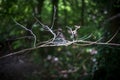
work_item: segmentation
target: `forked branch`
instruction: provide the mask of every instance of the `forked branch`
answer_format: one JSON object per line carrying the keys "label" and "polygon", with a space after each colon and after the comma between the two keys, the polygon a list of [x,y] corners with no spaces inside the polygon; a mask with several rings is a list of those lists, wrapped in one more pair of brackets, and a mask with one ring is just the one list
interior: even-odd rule
{"label": "forked branch", "polygon": [[[82,40],[78,40],[74,39],[76,40],[70,40],[72,41],[68,40],[65,39],[66,42],[61,44],[56,44],[58,45],[54,44],[54,41],[56,38],[57,37],[55,33],[52,29],[52,28],[49,27],[43,24],[35,17],[36,21],[39,22],[40,25],[42,25],[42,27],[47,29],[47,31],[49,31],[53,36],[53,38],[47,41],[45,41],[42,43],[43,42],[36,44],[36,35],[29,29],[28,29],[24,26],[20,24],[14,20],[15,23],[20,26],[27,31],[29,31],[32,35],[34,38],[34,47],[21,50],[16,52],[10,53],[6,55],[0,57],[0,59],[4,58],[18,54],[24,53],[24,52],[33,50],[43,47],[50,47],[57,46],[55,47],[60,46],[68,46],[73,44],[79,44],[80,46],[94,45],[92,44],[97,45],[107,45],[116,46],[120,46],[120,44],[114,43],[110,43],[118,33],[119,32],[119,28],[114,35],[106,42],[102,43],[104,42],[100,42],[99,43],[100,39],[96,41],[90,41]],[[68,28],[71,32],[71,36],[75,37],[74,36],[75,34],[80,27],[81,26],[76,26],[75,30],[72,30],[72,29],[68,27]],[[113,18],[116,18],[116,16],[114,17]],[[112,18],[110,19],[111,21],[112,19]],[[81,44],[78,43],[83,43]],[[116,15],[118,16],[120,15]]]}

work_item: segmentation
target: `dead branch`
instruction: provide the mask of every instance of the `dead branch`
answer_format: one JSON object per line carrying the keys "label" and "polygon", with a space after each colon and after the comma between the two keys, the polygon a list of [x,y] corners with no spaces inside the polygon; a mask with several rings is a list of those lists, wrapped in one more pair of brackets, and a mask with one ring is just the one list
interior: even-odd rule
{"label": "dead branch", "polygon": [[75,29],[74,30],[71,28],[67,26],[68,30],[69,29],[71,36],[72,39],[74,40],[77,35],[77,30],[81,27],[76,25],[75,25]]}
{"label": "dead branch", "polygon": [[105,20],[102,24],[103,27],[106,23],[111,21],[119,17],[120,17],[120,13],[117,14]]}
{"label": "dead branch", "polygon": [[42,24],[35,16],[35,19],[40,23],[38,24],[42,25],[42,27],[47,29],[47,31],[49,31],[53,36],[52,42],[53,41],[54,41],[56,37],[56,35],[51,28],[50,28],[46,25]]}
{"label": "dead branch", "polygon": [[32,35],[34,38],[34,48],[36,45],[36,35],[32,32],[33,31],[29,29],[19,23],[13,19],[14,22],[21,27],[27,31],[29,31]]}
{"label": "dead branch", "polygon": [[[29,29],[28,29],[14,20],[15,23],[20,26],[27,31],[28,31],[33,35],[34,39],[34,47],[31,48],[27,48],[16,52],[10,53],[6,55],[0,57],[0,59],[4,58],[18,54],[20,54],[24,52],[33,50],[38,49],[42,47],[50,47],[57,46],[55,47],[60,46],[70,46],[68,45],[83,43],[79,45],[83,46],[92,45],[105,45],[116,46],[120,46],[120,44],[114,43],[110,43],[111,40],[113,40],[113,38],[118,34],[119,30],[117,31],[116,32],[113,36],[113,37],[112,37],[106,42],[98,42],[102,39],[100,39],[96,41],[92,41],[80,40],[74,40],[74,39],[71,41],[65,39],[65,41],[66,42],[62,43],[57,42],[57,44],[54,44],[54,42],[56,38],[57,37],[55,33],[52,29],[53,28],[50,28],[47,26],[43,24],[35,17],[36,21],[39,22],[40,25],[42,25],[42,27],[47,29],[47,31],[49,31],[53,36],[53,38],[49,40],[42,43],[38,43],[36,46],[36,35]],[[71,36],[73,36],[74,38],[75,34],[80,27],[81,26],[76,26],[76,27],[73,31],[72,29],[68,27],[68,28],[71,32]],[[115,16],[114,15],[112,19],[111,17],[108,21],[113,19],[117,17]],[[119,16],[120,16],[120,14],[116,15]]]}
{"label": "dead branch", "polygon": [[108,43],[112,41],[119,32],[120,28],[115,32],[115,34],[105,43]]}
{"label": "dead branch", "polygon": [[0,59],[4,58],[18,54],[20,54],[24,52],[33,50],[43,47],[50,47],[57,46],[55,47],[62,46],[68,46],[73,44],[74,43],[84,43],[80,45],[84,45],[87,44],[94,45],[92,44],[99,45],[107,45],[116,46],[120,46],[120,44],[112,43],[105,43],[94,41],[96,42],[88,41],[79,40],[75,40],[73,41],[67,41],[67,43],[63,44],[61,44],[57,45],[51,43],[53,42],[49,42],[35,47],[31,48],[24,49],[16,52],[10,53],[6,55],[0,57]]}

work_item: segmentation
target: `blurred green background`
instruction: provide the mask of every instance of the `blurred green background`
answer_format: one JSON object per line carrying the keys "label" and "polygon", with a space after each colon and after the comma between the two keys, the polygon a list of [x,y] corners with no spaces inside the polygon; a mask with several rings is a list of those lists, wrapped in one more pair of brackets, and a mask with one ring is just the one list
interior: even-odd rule
{"label": "blurred green background", "polygon": [[[50,27],[52,26],[53,18],[55,11],[54,6],[56,7],[56,11],[53,29],[54,30],[61,28],[64,35],[67,40],[71,40],[69,32],[67,26],[75,30],[75,25],[81,26],[77,33],[77,39],[82,40],[96,41],[100,39],[100,42],[105,42],[109,40],[116,32],[120,26],[120,0],[0,0],[0,56],[4,55],[27,48],[33,47],[33,38],[29,37],[30,38],[25,38],[25,36],[32,36],[30,33],[19,26],[13,21],[13,19],[27,28],[33,31],[37,37],[37,43],[48,40],[52,38],[52,34],[43,30],[42,26],[37,23],[34,17],[35,16],[44,24]],[[31,51],[27,51],[23,53],[5,58],[0,60],[0,79],[3,80],[59,80],[119,80],[120,68],[120,46],[100,45],[94,45],[82,46],[78,44],[73,44],[66,47],[49,47],[41,48]],[[120,31],[111,41],[113,43],[120,43]],[[88,38],[86,37],[91,36]]]}

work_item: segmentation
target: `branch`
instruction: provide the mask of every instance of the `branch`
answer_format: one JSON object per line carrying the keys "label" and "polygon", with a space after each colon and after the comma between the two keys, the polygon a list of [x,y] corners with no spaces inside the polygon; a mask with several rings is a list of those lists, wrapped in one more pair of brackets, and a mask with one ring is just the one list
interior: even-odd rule
{"label": "branch", "polygon": [[14,22],[21,27],[27,31],[29,31],[32,35],[34,38],[34,48],[36,45],[36,35],[29,29],[17,22],[13,19]]}
{"label": "branch", "polygon": [[81,27],[76,25],[75,24],[75,28],[76,29],[72,30],[73,29],[67,26],[68,30],[69,29],[71,36],[72,39],[74,40],[77,35],[77,30]]}
{"label": "branch", "polygon": [[[97,42],[101,40],[102,39],[100,39],[96,41],[90,41],[80,40],[76,40],[68,41],[70,40],[65,40],[66,42],[61,44],[58,42],[60,44],[54,44],[54,40],[56,39],[56,35],[53,31],[52,29],[47,26],[43,24],[35,17],[35,19],[40,23],[38,24],[42,25],[42,27],[47,29],[47,31],[49,31],[53,36],[53,38],[49,40],[42,43],[38,43],[36,47],[24,49],[16,52],[10,53],[6,55],[0,57],[0,59],[4,58],[18,54],[28,51],[34,50],[42,47],[50,47],[57,46],[55,47],[60,46],[67,46],[77,43],[83,43],[79,45],[83,46],[90,45],[91,45],[95,44],[93,45],[107,45],[116,46],[120,46],[120,44],[112,43],[108,43],[118,34],[119,30],[117,31],[116,32],[113,36],[113,37],[108,40],[108,41],[104,43],[102,42]],[[35,40],[34,43],[34,47],[36,44],[36,36],[33,32],[22,25],[15,21],[15,23],[23,28],[28,31],[32,34]],[[68,27],[71,32],[71,35],[74,36],[75,36],[75,34],[80,27],[81,26],[75,26],[75,28],[73,31],[72,29]]]}
{"label": "branch", "polygon": [[74,43],[79,42],[83,43],[87,44],[85,43],[89,44],[94,45],[92,44],[101,45],[107,45],[116,46],[120,46],[120,44],[114,43],[106,43],[100,42],[94,41],[96,42],[89,41],[77,40],[75,41],[74,42]]}
{"label": "branch", "polygon": [[20,37],[16,38],[16,40],[25,39],[26,38],[30,39],[34,37],[32,36],[22,36],[24,37]]}
{"label": "branch", "polygon": [[120,17],[120,13],[117,14],[109,18],[103,22],[102,26],[103,26],[108,22],[117,18],[118,17]]}
{"label": "branch", "polygon": [[6,55],[0,57],[0,59],[4,58],[18,54],[28,51],[34,50],[42,47],[50,47],[57,46],[55,47],[62,46],[68,46],[73,44],[74,43],[84,43],[81,45],[87,44],[94,45],[92,44],[99,45],[109,45],[116,46],[120,46],[120,44],[112,43],[104,43],[95,41],[95,42],[90,41],[76,40],[74,41],[68,41],[64,44],[54,45],[56,44],[50,44],[53,42],[50,42],[43,44],[42,45],[31,48],[24,49],[16,52],[10,53]]}
{"label": "branch", "polygon": [[42,27],[47,29],[47,31],[49,31],[53,36],[52,42],[53,41],[54,41],[56,37],[56,35],[51,28],[50,28],[46,25],[42,24],[35,16],[34,18],[40,23],[38,24],[42,25]]}
{"label": "branch", "polygon": [[112,41],[119,32],[120,28],[115,32],[115,34],[105,43],[108,43]]}
{"label": "branch", "polygon": [[[89,43],[91,42],[89,42],[84,43],[83,41],[83,40],[79,42],[82,42],[85,44],[80,44],[74,43],[74,44],[82,46],[87,46],[95,44],[99,42],[102,38],[101,38],[96,41]],[[77,41],[78,43],[79,41],[79,40]],[[88,37],[89,37],[89,36],[88,35]]]}

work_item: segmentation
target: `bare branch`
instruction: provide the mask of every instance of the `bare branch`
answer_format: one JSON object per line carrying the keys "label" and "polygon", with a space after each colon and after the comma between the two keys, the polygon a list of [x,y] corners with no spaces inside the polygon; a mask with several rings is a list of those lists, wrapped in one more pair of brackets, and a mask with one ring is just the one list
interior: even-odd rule
{"label": "bare branch", "polygon": [[75,26],[75,29],[73,31],[72,28],[68,27],[66,27],[70,30],[71,36],[71,38],[74,40],[77,35],[77,30],[81,27],[79,26]]}
{"label": "bare branch", "polygon": [[120,29],[120,27],[115,33],[106,43],[107,43],[111,42],[118,33]]}
{"label": "bare branch", "polygon": [[46,25],[42,24],[35,16],[35,19],[40,23],[38,24],[42,25],[42,27],[47,29],[53,36],[52,42],[53,41],[54,41],[56,37],[56,35],[51,28],[50,28]]}
{"label": "bare branch", "polygon": [[29,29],[17,22],[13,19],[14,22],[21,27],[27,31],[28,31],[33,35],[34,39],[34,48],[36,45],[36,35]]}
{"label": "bare branch", "polygon": [[42,27],[46,26],[42,23],[34,16],[34,17],[37,21],[37,23],[38,21],[41,26],[42,24]]}
{"label": "bare branch", "polygon": [[24,37],[20,37],[16,38],[16,40],[28,38],[29,39],[33,38],[33,36],[22,36]]}
{"label": "bare branch", "polygon": [[84,40],[89,39],[92,35],[92,33],[86,37],[82,36],[84,37],[80,38],[80,40]]}
{"label": "bare branch", "polygon": [[99,45],[109,45],[116,46],[120,46],[120,44],[112,43],[104,43],[95,41],[95,42],[90,41],[76,40],[74,41],[68,41],[64,44],[54,45],[56,44],[50,44],[53,42],[50,42],[43,44],[42,45],[31,48],[24,49],[19,51],[8,54],[0,57],[0,59],[4,58],[18,54],[28,51],[34,50],[42,47],[50,47],[57,46],[55,47],[60,46],[68,46],[75,43],[84,43],[80,45],[84,46],[86,43],[86,45],[90,44],[88,45],[94,45],[92,44]]}
{"label": "bare branch", "polygon": [[120,13],[117,14],[109,18],[103,22],[102,26],[104,26],[106,23],[111,21],[112,20],[117,19],[115,18],[120,17]]}
{"label": "bare branch", "polygon": [[[93,44],[96,45],[107,45],[116,46],[120,46],[120,44],[114,43],[109,43],[117,34],[119,31],[120,30],[116,31],[116,32],[113,36],[113,37],[108,40],[108,41],[104,43],[102,42],[98,42],[103,38],[100,38],[100,39],[96,41],[92,41],[80,40],[73,40],[71,41],[67,40],[66,39],[64,43],[59,43],[58,41],[58,44],[54,44],[54,42],[57,36],[56,35],[53,31],[52,29],[47,26],[43,24],[35,17],[35,18],[37,21],[37,23],[38,21],[41,26],[42,24],[42,27],[47,29],[47,31],[49,31],[53,36],[53,38],[47,41],[40,43],[39,43],[36,45],[36,35],[30,30],[25,27],[17,22],[15,20],[15,23],[25,29],[25,30],[30,32],[33,36],[35,40],[34,42],[34,46],[37,45],[36,46],[36,47],[24,49],[19,51],[8,54],[0,57],[0,59],[4,58],[18,54],[28,51],[34,50],[42,47],[50,47],[57,46],[55,47],[60,46],[68,46],[74,44],[82,43],[83,44],[78,44],[82,46],[93,45]],[[69,31],[70,29],[71,35],[71,36],[75,37],[75,35],[77,32],[77,30],[81,27],[79,26],[75,26],[75,28],[73,31],[72,28],[68,27]],[[87,37],[88,39],[91,35]]]}
{"label": "bare branch", "polygon": [[[101,38],[96,41],[90,43],[86,43],[82,42],[85,44],[80,44],[74,43],[74,44],[82,46],[87,46],[95,44],[99,42],[102,38]],[[78,40],[78,42],[79,42],[79,41]]]}
{"label": "bare branch", "polygon": [[107,45],[116,46],[120,46],[120,44],[114,43],[108,43],[98,42],[94,41],[96,42],[89,41],[77,40],[75,41],[74,42],[74,43],[78,42],[90,44],[103,45]]}
{"label": "bare branch", "polygon": [[14,41],[24,39],[28,38],[26,39],[32,39],[34,37],[32,36],[24,36],[20,37],[16,37],[5,39],[8,41]]}
{"label": "bare branch", "polygon": [[47,43],[51,42],[52,40],[53,39],[49,39],[49,40],[37,43],[37,46]]}

